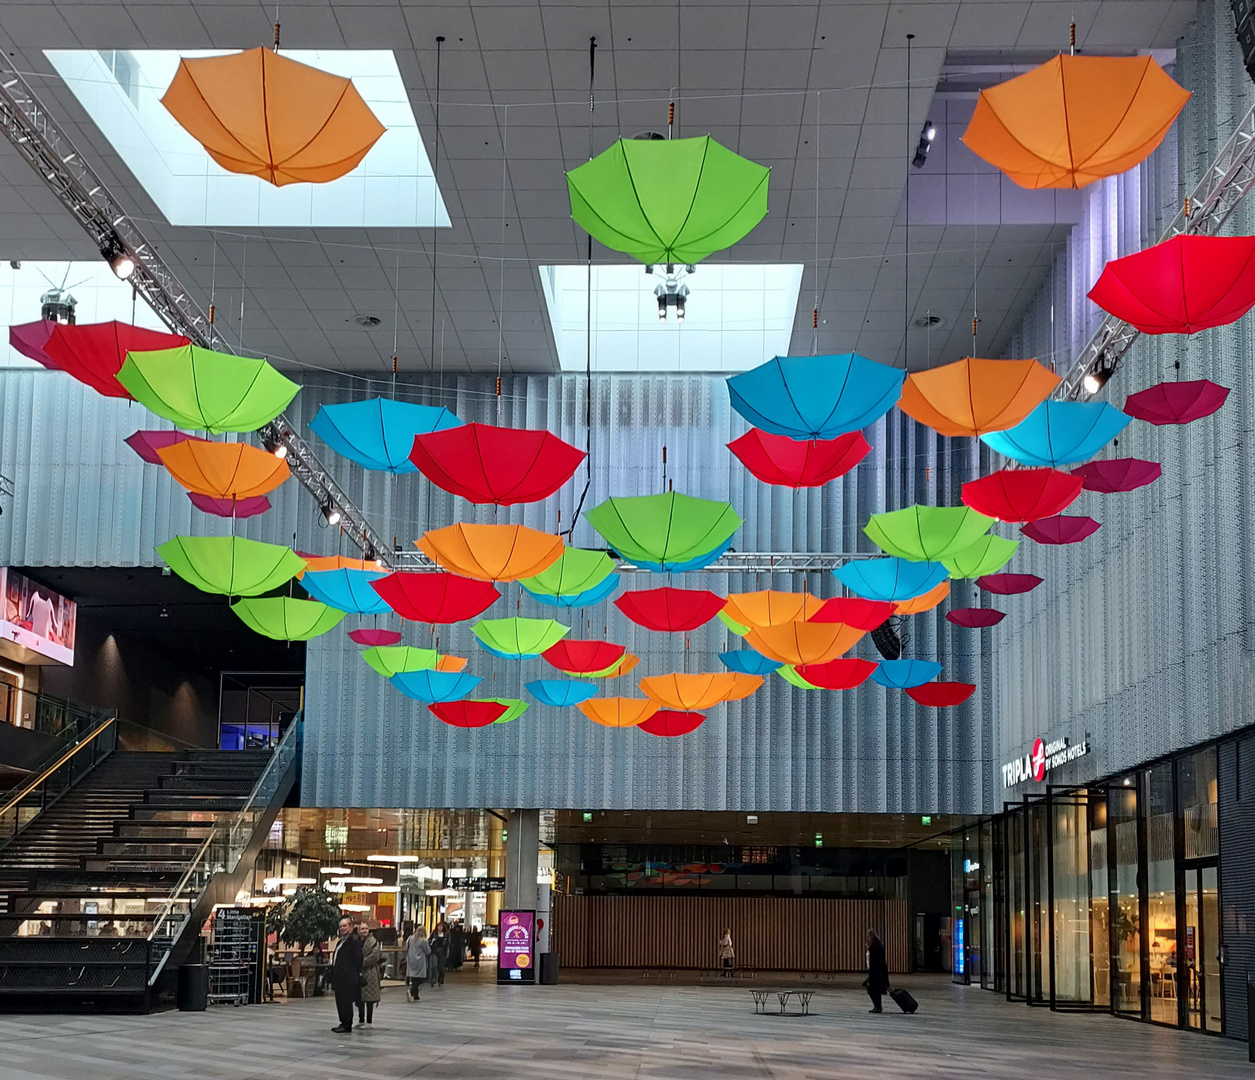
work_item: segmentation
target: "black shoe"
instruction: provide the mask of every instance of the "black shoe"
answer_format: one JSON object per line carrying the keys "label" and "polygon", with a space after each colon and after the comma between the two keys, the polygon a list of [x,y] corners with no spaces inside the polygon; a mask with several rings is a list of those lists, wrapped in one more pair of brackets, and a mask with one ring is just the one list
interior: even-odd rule
{"label": "black shoe", "polygon": [[352,1030],[351,1027],[347,1027],[340,1025],[331,1029],[333,1033],[351,1033]]}
{"label": "black shoe", "polygon": [[880,1008],[874,1008],[869,1010],[869,1013],[874,1014],[882,1013],[884,1009]]}

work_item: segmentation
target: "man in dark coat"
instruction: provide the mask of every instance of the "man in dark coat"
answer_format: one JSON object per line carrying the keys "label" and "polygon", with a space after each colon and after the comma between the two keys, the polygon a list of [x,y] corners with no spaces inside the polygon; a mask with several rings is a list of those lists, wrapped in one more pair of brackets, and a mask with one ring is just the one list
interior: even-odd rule
{"label": "man in dark coat", "polygon": [[882,995],[890,990],[889,977],[884,946],[874,929],[868,929],[866,942],[868,976],[865,984],[874,1007],[868,1012],[875,1013],[882,1013]]}
{"label": "man in dark coat", "polygon": [[353,920],[346,916],[338,924],[338,938],[330,967],[330,980],[333,988],[340,1025],[332,1029],[335,1033],[349,1033],[352,1029],[354,1007],[360,994],[363,963],[363,944],[361,936],[357,933]]}

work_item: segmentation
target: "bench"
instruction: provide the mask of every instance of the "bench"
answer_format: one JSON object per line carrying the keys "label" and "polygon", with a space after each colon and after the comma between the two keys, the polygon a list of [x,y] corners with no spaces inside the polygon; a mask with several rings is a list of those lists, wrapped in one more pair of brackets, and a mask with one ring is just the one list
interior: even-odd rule
{"label": "bench", "polygon": [[[772,996],[776,996],[779,1003],[779,1015],[809,1015],[809,1006],[815,991],[811,990],[757,988],[749,991],[754,1001],[755,1013],[767,1015],[767,1007]],[[799,1012],[790,1014],[787,1009],[790,998],[795,998],[799,1006]]]}

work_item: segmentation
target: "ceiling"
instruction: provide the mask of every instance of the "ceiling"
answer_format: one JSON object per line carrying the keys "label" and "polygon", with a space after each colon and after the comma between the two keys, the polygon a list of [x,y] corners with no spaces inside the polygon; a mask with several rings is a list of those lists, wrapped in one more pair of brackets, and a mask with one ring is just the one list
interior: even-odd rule
{"label": "ceiling", "polygon": [[[1068,229],[1066,221],[912,224],[908,299],[903,281],[904,193],[910,158],[949,56],[1008,65],[1066,46],[1070,19],[1076,18],[1078,46],[1090,52],[1172,47],[1194,12],[1194,0],[906,0],[864,3],[733,0],[659,2],[455,0],[429,4],[335,0],[281,5],[283,45],[292,49],[393,49],[430,157],[435,158],[436,37],[442,34],[439,175],[451,229],[278,228],[216,231],[170,227],[42,55],[44,49],[238,48],[270,43],[274,9],[259,2],[8,0],[0,6],[0,43],[201,305],[216,304],[219,330],[250,353],[268,355],[280,365],[389,376],[395,338],[401,371],[554,371],[558,364],[536,267],[584,260],[586,237],[570,218],[563,174],[623,134],[665,129],[668,99],[676,99],[679,135],[710,134],[739,153],[772,167],[770,214],[744,241],[711,261],[805,264],[791,351],[858,351],[883,362],[903,363],[903,326],[932,312],[946,319],[940,329],[911,331],[906,355],[912,368],[957,358],[969,349],[974,266],[981,319],[980,351],[996,355]],[[0,146],[0,257],[4,259],[94,259],[93,245],[8,143]],[[979,172],[951,129],[938,137],[947,149],[911,180],[927,187],[930,171]],[[589,36],[597,37],[595,108],[589,113]],[[914,33],[908,120],[906,34]],[[813,343],[810,314],[818,292],[820,327]],[[377,316],[378,328],[359,328],[355,315]],[[595,247],[595,260],[622,263],[623,258]],[[432,320],[432,244],[438,296]],[[700,304],[700,271],[690,304]]]}

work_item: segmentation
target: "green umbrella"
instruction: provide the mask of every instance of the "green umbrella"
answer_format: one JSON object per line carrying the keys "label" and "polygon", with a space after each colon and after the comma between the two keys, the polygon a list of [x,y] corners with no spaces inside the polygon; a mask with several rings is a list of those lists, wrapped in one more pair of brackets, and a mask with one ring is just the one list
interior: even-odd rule
{"label": "green umbrella", "polygon": [[263,597],[240,600],[231,605],[233,611],[255,632],[275,640],[300,641],[311,639],[332,630],[347,614],[316,601],[279,597]]}
{"label": "green umbrella", "polygon": [[901,510],[872,515],[864,529],[865,534],[887,554],[914,561],[938,561],[971,545],[989,530],[995,520],[967,507],[932,507],[915,505]]}
{"label": "green umbrella", "polygon": [[599,585],[617,568],[614,561],[606,552],[567,547],[559,559],[537,575],[519,580],[520,584],[530,592],[556,598],[578,595]]}
{"label": "green umbrella", "polygon": [[204,430],[213,433],[253,431],[264,426],[281,413],[301,387],[282,375],[264,360],[219,353],[190,344],[179,348],[129,352],[116,378],[139,403],[182,428]]}
{"label": "green umbrella", "polygon": [[374,646],[362,650],[360,655],[372,668],[385,678],[390,678],[397,673],[436,669],[440,655],[437,650],[405,646]]}
{"label": "green umbrella", "polygon": [[260,542],[240,537],[203,537],[177,536],[155,548],[157,552],[174,573],[202,591],[232,596],[258,596],[282,585],[305,568],[306,561],[285,546]]}
{"label": "green umbrella", "polygon": [[507,659],[533,659],[558,642],[570,632],[570,627],[551,619],[536,619],[520,617],[481,620],[472,627],[472,632],[489,652]]}
{"label": "green umbrella", "polygon": [[798,674],[793,666],[785,664],[776,669],[777,674],[793,685],[802,689],[813,690],[823,689],[803,678]]}
{"label": "green umbrella", "polygon": [[519,699],[497,698],[482,699],[506,706],[506,712],[492,723],[501,724],[515,720],[529,709],[529,703]]}
{"label": "green umbrella", "polygon": [[988,534],[962,550],[946,557],[941,560],[953,578],[974,578],[997,572],[1009,562],[1020,543],[994,534]]}
{"label": "green umbrella", "polygon": [[743,521],[729,503],[709,500],[669,492],[661,495],[610,498],[587,513],[588,521],[622,557],[655,570],[682,569],[683,565],[723,548]]}
{"label": "green umbrella", "polygon": [[749,627],[739,623],[722,610],[717,613],[717,617],[735,634],[743,637],[749,633]]}
{"label": "green umbrella", "polygon": [[621,139],[592,160],[567,173],[572,216],[576,222],[607,247],[632,256],[647,264],[666,263],[692,264],[743,239],[767,213],[769,169],[737,155],[708,136],[668,140]]}

